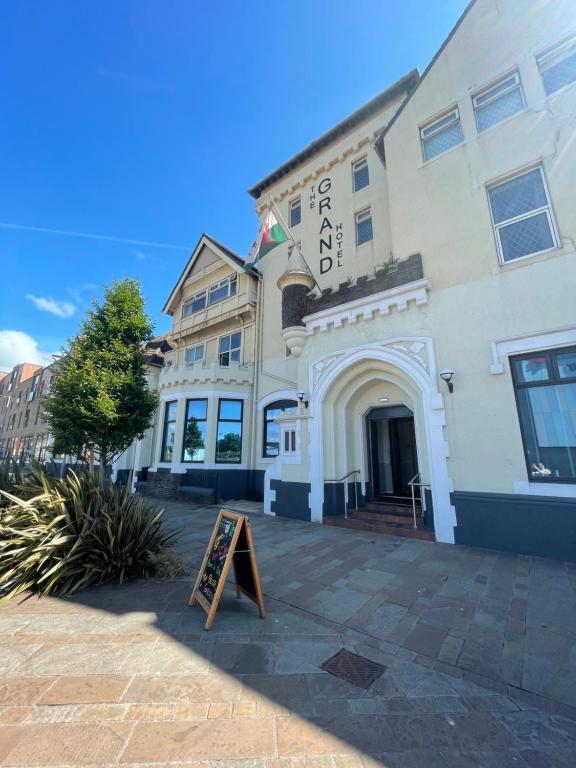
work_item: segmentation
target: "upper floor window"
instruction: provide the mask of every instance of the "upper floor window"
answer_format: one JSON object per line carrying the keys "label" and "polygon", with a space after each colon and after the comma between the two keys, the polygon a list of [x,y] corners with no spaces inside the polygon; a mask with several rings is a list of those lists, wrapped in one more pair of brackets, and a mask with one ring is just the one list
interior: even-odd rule
{"label": "upper floor window", "polygon": [[420,134],[424,161],[429,160],[438,155],[463,142],[463,137],[458,109],[457,108],[420,128]]}
{"label": "upper floor window", "polygon": [[549,481],[576,482],[576,346],[532,353],[510,358],[529,478],[533,482]]}
{"label": "upper floor window", "polygon": [[373,239],[372,217],[370,208],[368,208],[360,212],[355,215],[356,244],[360,245]]}
{"label": "upper floor window", "polygon": [[219,339],[219,364],[222,366],[229,366],[231,361],[232,362],[240,363],[241,341],[241,332],[239,331],[224,336]]}
{"label": "upper floor window", "polygon": [[199,345],[188,347],[186,350],[185,357],[186,363],[190,365],[196,362],[201,362],[204,357],[204,344],[199,344]]}
{"label": "upper floor window", "polygon": [[557,241],[551,208],[541,167],[537,167],[498,184],[488,187],[488,194],[492,218],[499,254],[503,263],[526,256],[555,248]]}
{"label": "upper floor window", "polygon": [[571,38],[553,46],[538,56],[537,61],[546,94],[548,95],[558,90],[571,83],[576,81],[576,38]]}
{"label": "upper floor window", "polygon": [[222,301],[231,296],[235,295],[237,291],[237,275],[232,275],[211,286],[210,285],[208,301],[209,305],[213,305]]}
{"label": "upper floor window", "polygon": [[172,401],[165,404],[164,420],[162,442],[160,462],[169,462],[173,461],[174,455],[174,448],[176,425],[177,401]]}
{"label": "upper floor window", "polygon": [[34,400],[38,388],[38,384],[40,379],[40,373],[36,373],[33,377],[31,388],[27,399],[30,402]]}
{"label": "upper floor window", "polygon": [[353,188],[355,192],[369,185],[369,171],[367,158],[365,157],[352,164],[353,178]]}
{"label": "upper floor window", "polygon": [[289,203],[289,226],[292,227],[297,226],[301,221],[301,201],[300,197]]}
{"label": "upper floor window", "polygon": [[478,131],[483,131],[495,124],[500,122],[522,110],[525,106],[522,91],[519,74],[515,72],[510,75],[503,77],[497,82],[473,96],[474,109]]}
{"label": "upper floor window", "polygon": [[183,306],[182,316],[186,317],[204,309],[205,309],[206,305],[207,292],[205,289],[193,295],[190,299],[186,300]]}
{"label": "upper floor window", "polygon": [[298,410],[298,405],[296,401],[290,400],[280,400],[269,404],[264,410],[264,429],[263,452],[263,457],[274,457],[278,456],[280,449],[280,426],[273,421],[282,413],[296,413]]}
{"label": "upper floor window", "polygon": [[182,317],[186,317],[196,313],[204,309],[209,305],[213,305],[237,293],[237,275],[235,274],[212,285],[207,289],[201,290],[185,301],[182,311]]}

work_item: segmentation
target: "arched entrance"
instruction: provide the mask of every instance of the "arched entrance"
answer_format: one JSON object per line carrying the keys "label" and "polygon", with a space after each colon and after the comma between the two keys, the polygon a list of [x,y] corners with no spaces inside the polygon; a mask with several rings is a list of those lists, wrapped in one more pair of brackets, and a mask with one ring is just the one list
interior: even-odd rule
{"label": "arched entrance", "polygon": [[[411,413],[417,465],[423,480],[430,485],[437,541],[454,542],[455,513],[450,501],[452,486],[447,467],[448,448],[444,436],[445,417],[442,397],[437,388],[437,374],[432,340],[428,338],[392,339],[384,344],[362,346],[323,357],[312,365],[310,371],[310,479],[311,483],[310,504],[312,519],[319,522],[323,519],[325,480],[342,477],[352,470],[359,470],[362,494],[366,496],[373,492],[373,470],[371,466],[369,414],[384,406],[403,409],[400,414]],[[398,482],[408,470],[407,465]]]}
{"label": "arched entrance", "polygon": [[402,503],[411,497],[410,482],[419,475],[418,455],[414,414],[406,405],[388,405],[388,397],[381,397],[382,406],[371,408],[366,416],[367,447],[369,460],[370,491],[369,498],[374,501],[393,501]]}

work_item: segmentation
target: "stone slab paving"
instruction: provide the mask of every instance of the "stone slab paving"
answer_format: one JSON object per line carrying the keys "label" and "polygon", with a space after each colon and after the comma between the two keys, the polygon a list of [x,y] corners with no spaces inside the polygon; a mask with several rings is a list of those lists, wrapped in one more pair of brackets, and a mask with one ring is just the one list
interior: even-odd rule
{"label": "stone slab paving", "polygon": [[[145,581],[84,591],[74,598],[15,601],[0,607],[0,766],[18,768],[41,766],[186,766],[190,768],[424,768],[566,768],[576,766],[576,710],[569,705],[571,687],[567,681],[563,696],[537,696],[507,682],[502,670],[525,670],[528,651],[540,664],[529,667],[535,679],[555,680],[570,653],[564,640],[571,629],[566,583],[573,589],[572,572],[556,564],[396,539],[263,517],[252,504],[232,505],[251,514],[266,598],[267,618],[260,621],[255,606],[227,587],[211,633],[203,632],[205,616],[199,607],[187,608],[192,578],[168,581]],[[200,561],[217,509],[173,504],[168,511],[169,524],[183,529],[178,544],[194,566]],[[342,647],[385,665],[385,673],[366,691],[320,670],[320,664]],[[531,600],[533,573],[548,580],[549,602],[560,589],[563,614],[557,623],[544,595],[541,579]],[[520,578],[526,583],[522,629],[513,603]],[[493,638],[498,631],[510,641],[507,656]],[[467,668],[470,659],[487,666],[480,671]],[[524,637],[522,655],[510,637]],[[497,675],[491,665],[498,650],[500,660]]]}

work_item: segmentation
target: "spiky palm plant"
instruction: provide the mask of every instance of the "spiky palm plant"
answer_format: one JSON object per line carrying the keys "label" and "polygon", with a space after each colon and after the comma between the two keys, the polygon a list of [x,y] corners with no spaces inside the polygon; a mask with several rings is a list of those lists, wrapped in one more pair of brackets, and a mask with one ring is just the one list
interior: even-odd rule
{"label": "spiky palm plant", "polygon": [[118,489],[109,481],[101,483],[89,474],[79,475],[70,471],[66,478],[51,477],[38,467],[15,492],[0,491],[8,503],[0,514],[0,597],[5,601],[25,591],[31,591],[43,595],[53,594],[66,595],[88,586],[114,580],[121,583],[133,577],[154,575],[163,549],[170,545],[175,533],[163,533],[161,519],[162,511],[140,497],[131,495],[127,488]]}

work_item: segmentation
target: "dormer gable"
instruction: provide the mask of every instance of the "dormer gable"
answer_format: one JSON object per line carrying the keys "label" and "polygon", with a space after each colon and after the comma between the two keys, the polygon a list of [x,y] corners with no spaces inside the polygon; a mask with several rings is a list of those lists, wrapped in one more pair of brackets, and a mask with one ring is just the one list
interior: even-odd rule
{"label": "dormer gable", "polygon": [[198,282],[199,287],[204,288],[210,281],[210,275],[214,273],[214,282],[222,278],[223,267],[227,268],[226,272],[230,275],[237,274],[247,274],[248,279],[257,280],[258,275],[255,270],[245,272],[243,258],[204,232],[199,240],[181,274],[163,309],[166,314],[173,315],[177,307],[182,301],[184,287],[188,287],[194,282]]}

